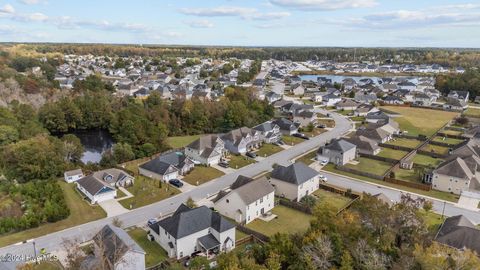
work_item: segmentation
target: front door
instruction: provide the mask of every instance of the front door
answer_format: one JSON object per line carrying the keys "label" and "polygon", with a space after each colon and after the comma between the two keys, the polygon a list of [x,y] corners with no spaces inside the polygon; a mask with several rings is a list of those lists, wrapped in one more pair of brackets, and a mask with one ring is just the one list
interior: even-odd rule
{"label": "front door", "polygon": [[264,212],[264,208],[260,208],[262,209],[260,211],[261,215],[264,215],[265,211]]}

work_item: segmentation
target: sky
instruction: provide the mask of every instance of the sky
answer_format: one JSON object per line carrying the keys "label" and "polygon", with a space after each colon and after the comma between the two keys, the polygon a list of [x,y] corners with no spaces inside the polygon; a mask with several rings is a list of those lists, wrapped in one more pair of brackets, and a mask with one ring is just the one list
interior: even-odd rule
{"label": "sky", "polygon": [[459,47],[476,48],[480,47],[480,1],[444,0],[260,0],[137,0],[133,1],[119,0],[0,0],[0,42],[52,42],[191,45],[254,46],[308,46],[319,47],[328,46],[351,47]]}

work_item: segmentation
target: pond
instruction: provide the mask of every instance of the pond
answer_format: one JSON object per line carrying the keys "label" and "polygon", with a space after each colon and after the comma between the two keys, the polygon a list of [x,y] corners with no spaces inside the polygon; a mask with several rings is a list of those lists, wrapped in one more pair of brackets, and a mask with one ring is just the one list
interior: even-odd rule
{"label": "pond", "polygon": [[72,133],[79,138],[85,150],[81,159],[82,162],[86,164],[89,162],[94,163],[100,162],[103,153],[109,150],[113,146],[114,142],[112,137],[107,130],[86,130],[84,131],[76,131]]}

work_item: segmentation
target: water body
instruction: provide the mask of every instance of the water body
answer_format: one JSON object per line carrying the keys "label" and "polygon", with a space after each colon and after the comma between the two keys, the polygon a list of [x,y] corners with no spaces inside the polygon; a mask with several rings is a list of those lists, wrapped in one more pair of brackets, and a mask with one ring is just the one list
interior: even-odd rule
{"label": "water body", "polygon": [[[333,80],[332,81],[332,83],[342,83],[344,79],[349,78],[353,79],[354,80],[358,83],[363,79],[370,79],[376,84],[381,84],[378,82],[382,81],[382,77],[372,77],[366,76],[360,77],[354,76],[332,75],[301,75],[298,77],[300,77],[302,81],[308,81],[308,80],[316,82],[318,77],[322,77]],[[418,83],[418,79],[417,77],[397,76],[395,77],[390,77],[393,78],[401,78],[406,79],[411,82],[414,83]]]}
{"label": "water body", "polygon": [[102,157],[102,154],[109,150],[113,146],[114,142],[112,137],[107,130],[88,130],[84,131],[76,131],[72,133],[79,138],[85,150],[81,159],[82,162],[86,164],[89,162],[94,163],[99,163]]}

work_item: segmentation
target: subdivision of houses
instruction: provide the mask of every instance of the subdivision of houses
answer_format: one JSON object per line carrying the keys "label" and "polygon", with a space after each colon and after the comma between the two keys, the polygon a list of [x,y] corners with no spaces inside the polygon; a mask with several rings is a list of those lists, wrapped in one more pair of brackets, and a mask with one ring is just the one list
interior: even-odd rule
{"label": "subdivision of houses", "polygon": [[221,138],[225,144],[225,148],[232,153],[237,154],[244,154],[248,151],[258,147],[262,144],[262,140],[260,135],[260,131],[246,127],[242,127],[231,131],[221,136]]}
{"label": "subdivision of houses", "polygon": [[195,163],[207,165],[211,165],[218,164],[221,160],[222,157],[226,152],[225,146],[223,140],[219,136],[215,135],[206,135],[194,141],[185,147],[185,155],[191,159]]}
{"label": "subdivision of houses", "polygon": [[272,121],[267,121],[254,127],[252,129],[256,130],[260,132],[261,137],[265,143],[271,143],[278,142],[281,138],[281,136],[280,127]]}
{"label": "subdivision of houses", "polygon": [[317,152],[317,160],[321,160],[326,159],[330,162],[336,165],[344,165],[355,159],[357,154],[356,145],[351,143],[345,139],[342,138],[338,139],[334,139],[329,143],[319,148]]}
{"label": "subdivision of houses", "polygon": [[269,181],[275,189],[275,195],[286,198],[293,201],[300,201],[304,197],[309,195],[316,191],[319,187],[319,173],[313,169],[300,162],[297,162],[286,167],[279,165],[276,166],[272,172]]}

